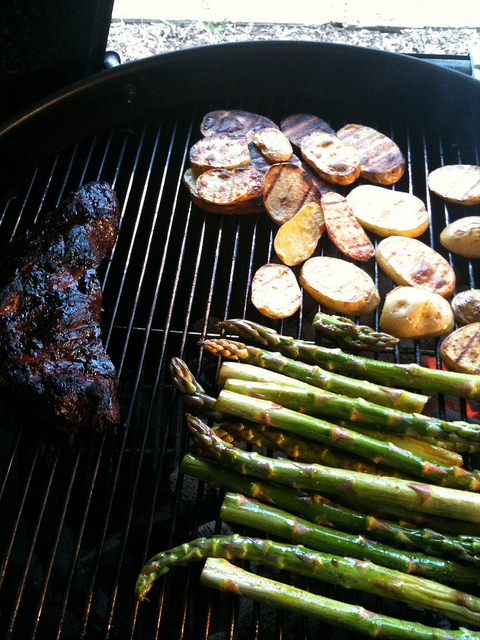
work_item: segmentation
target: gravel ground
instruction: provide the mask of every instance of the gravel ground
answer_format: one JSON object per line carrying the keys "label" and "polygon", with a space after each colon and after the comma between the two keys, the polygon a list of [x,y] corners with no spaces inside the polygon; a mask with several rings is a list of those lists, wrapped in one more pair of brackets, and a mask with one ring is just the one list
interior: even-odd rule
{"label": "gravel ground", "polygon": [[391,29],[355,28],[332,24],[319,25],[235,23],[225,21],[220,23],[189,21],[191,22],[163,21],[146,22],[114,20],[111,25],[108,41],[108,48],[117,51],[123,63],[174,50],[219,43],[255,40],[300,40],[351,44],[360,46],[401,53],[439,54],[450,55],[467,55],[472,45],[478,46],[480,39],[480,28],[407,28]]}

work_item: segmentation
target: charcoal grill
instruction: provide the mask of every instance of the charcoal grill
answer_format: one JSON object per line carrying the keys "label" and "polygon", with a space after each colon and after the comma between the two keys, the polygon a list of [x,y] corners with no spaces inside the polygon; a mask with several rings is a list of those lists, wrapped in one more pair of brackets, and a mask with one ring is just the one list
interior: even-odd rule
{"label": "charcoal grill", "polygon": [[[0,131],[1,192],[0,241],[2,247],[57,204],[67,192],[90,180],[107,180],[117,192],[121,205],[121,230],[116,248],[101,269],[104,292],[103,336],[119,374],[123,421],[115,434],[71,436],[45,432],[19,414],[13,398],[1,404],[0,549],[0,635],[11,639],[82,638],[245,639],[355,637],[292,615],[199,588],[199,567],[179,570],[154,586],[148,603],[135,606],[134,581],[144,561],[155,553],[203,533],[222,530],[218,519],[219,493],[177,472],[188,443],[182,408],[167,376],[170,357],[181,356],[212,392],[217,363],[199,351],[198,339],[218,335],[216,320],[244,316],[265,323],[249,302],[249,287],[256,268],[275,258],[272,247],[274,229],[267,216],[217,216],[195,209],[181,183],[191,144],[198,139],[202,115],[215,108],[241,108],[267,115],[275,121],[300,110],[320,115],[336,129],[351,121],[368,124],[391,136],[406,154],[407,171],[395,188],[411,191],[426,202],[432,220],[422,239],[448,258],[458,274],[457,290],[480,286],[480,274],[472,261],[445,253],[438,240],[441,228],[466,212],[429,195],[426,182],[428,172],[440,165],[459,162],[479,164],[480,114],[480,84],[469,76],[469,59],[457,58],[450,64],[341,45],[298,42],[266,42],[219,45],[177,52],[121,66],[71,86],[5,124]],[[307,584],[310,589],[434,625],[435,616],[374,598],[348,593],[337,587]],[[313,340],[319,339],[310,328],[316,305],[305,295],[299,314],[288,320],[268,323],[284,333]],[[438,340],[405,343],[381,358],[438,364]],[[393,285],[373,264],[366,266],[383,295]],[[449,398],[439,397],[437,411],[443,416],[450,406]],[[378,326],[378,312],[358,320]],[[468,407],[460,401],[454,410],[465,419]],[[326,239],[318,250],[337,255]]]}

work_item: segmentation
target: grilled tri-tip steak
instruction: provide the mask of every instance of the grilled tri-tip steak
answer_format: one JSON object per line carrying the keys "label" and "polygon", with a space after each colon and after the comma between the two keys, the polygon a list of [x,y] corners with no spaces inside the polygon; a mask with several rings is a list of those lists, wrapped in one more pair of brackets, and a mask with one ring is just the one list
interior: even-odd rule
{"label": "grilled tri-tip steak", "polygon": [[25,236],[11,243],[0,268],[0,385],[9,397],[15,395],[21,405],[35,410],[35,417],[63,432],[103,431],[119,423],[116,371],[101,341],[100,321],[102,306],[102,291],[97,272],[101,260],[113,247],[117,239],[120,217],[117,196],[107,183],[88,183],[68,197],[44,219],[35,223]]}

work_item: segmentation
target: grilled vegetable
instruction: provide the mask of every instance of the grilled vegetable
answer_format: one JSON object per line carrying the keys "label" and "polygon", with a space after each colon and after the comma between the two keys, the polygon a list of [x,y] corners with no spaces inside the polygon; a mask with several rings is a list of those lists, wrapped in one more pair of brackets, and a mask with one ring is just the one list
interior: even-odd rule
{"label": "grilled vegetable", "polygon": [[274,222],[281,225],[289,220],[306,204],[313,202],[320,203],[320,195],[312,180],[308,176],[302,167],[287,163],[274,164],[266,173],[262,191],[265,209]]}
{"label": "grilled vegetable", "polygon": [[442,360],[449,368],[459,372],[470,374],[480,374],[480,322],[467,325],[458,329],[445,338],[440,347],[440,356]]}
{"label": "grilled vegetable", "polygon": [[253,135],[253,141],[268,161],[272,163],[285,162],[289,161],[293,155],[293,151],[290,142],[283,132],[276,128],[261,128]]}
{"label": "grilled vegetable", "polygon": [[376,250],[376,259],[379,265],[396,284],[420,288],[447,297],[454,291],[456,279],[454,271],[448,262],[437,252],[420,241],[415,239],[402,236],[392,236],[381,241]]}
{"label": "grilled vegetable", "polygon": [[389,292],[386,296],[379,323],[380,329],[400,338],[406,338],[417,339],[442,336],[452,331],[454,327],[454,319],[451,307],[447,300],[439,294],[415,287],[399,286]]}
{"label": "grilled vegetable", "polygon": [[459,293],[452,299],[451,304],[456,322],[460,325],[472,324],[473,323],[480,322],[480,289],[471,289]]}
{"label": "grilled vegetable", "polygon": [[[440,235],[440,242],[445,248],[453,253],[469,258],[480,258],[480,216],[468,216],[459,219],[453,222],[443,229]],[[480,171],[479,173],[479,190],[480,188]]]}
{"label": "grilled vegetable", "polygon": [[330,125],[320,118],[315,115],[300,113],[289,116],[281,121],[280,128],[291,142],[293,144],[300,148],[302,139],[313,132],[320,131],[330,134],[335,135],[335,131]]}
{"label": "grilled vegetable", "polygon": [[364,271],[355,265],[336,258],[322,256],[310,258],[303,265],[299,279],[301,285],[313,298],[333,311],[350,315],[359,315],[366,314],[374,310],[380,304],[380,297],[377,289],[371,277]]}
{"label": "grilled vegetable", "polygon": [[291,266],[299,264],[308,259],[314,252],[318,244],[320,238],[325,228],[324,216],[322,207],[317,202],[312,202],[303,206],[295,215],[278,229],[274,241],[274,248],[277,255],[284,264]]}
{"label": "grilled vegetable", "polygon": [[340,140],[334,135],[319,131],[310,134],[301,140],[301,150],[303,159],[324,179],[335,184],[346,185],[353,183],[360,176],[361,166],[360,158],[354,149]]}
{"label": "grilled vegetable", "polygon": [[342,253],[355,260],[361,261],[365,261],[371,258],[375,255],[375,248],[362,227],[354,215],[346,199],[342,196],[334,192],[330,192],[322,195],[321,204],[325,219],[325,223],[328,235],[331,240]]}
{"label": "grilled vegetable", "polygon": [[270,318],[282,318],[289,317],[297,311],[301,303],[301,292],[294,273],[288,266],[272,263],[268,263],[259,268],[256,272],[252,280],[251,289],[251,299],[254,306],[264,315]]}
{"label": "grilled vegetable", "polygon": [[247,143],[244,138],[232,138],[224,134],[217,134],[198,140],[190,149],[190,155],[189,153],[191,167],[197,176],[201,173],[209,169],[220,168],[230,169],[251,164]]}
{"label": "grilled vegetable", "polygon": [[428,181],[428,186],[430,190],[447,201],[465,205],[473,205],[480,202],[480,166],[465,164],[447,165],[434,170],[429,174]]}
{"label": "grilled vegetable", "polygon": [[357,124],[347,124],[337,132],[337,136],[356,150],[361,159],[361,177],[375,183],[386,185],[396,183],[403,175],[405,168],[405,159],[397,144],[388,137],[373,128]]}
{"label": "grilled vegetable", "polygon": [[398,343],[399,339],[392,336],[386,333],[376,331],[369,326],[357,324],[348,318],[317,312],[312,323],[313,327],[326,335],[334,341],[345,345],[350,348],[378,351],[391,347]]}
{"label": "grilled vegetable", "polygon": [[347,196],[347,200],[351,207],[355,216],[363,227],[383,237],[394,235],[413,237],[418,237],[427,229],[429,221],[429,215],[423,202],[418,198],[410,194],[392,190],[385,187],[373,185],[361,185],[354,188]]}
{"label": "grilled vegetable", "polygon": [[272,120],[264,116],[246,111],[240,110],[218,110],[209,112],[205,115],[200,126],[201,133],[205,136],[210,136],[218,134],[223,134],[235,138],[242,138],[264,127],[278,127]]}
{"label": "grilled vegetable", "polygon": [[233,169],[213,169],[206,171],[199,176],[196,182],[196,186],[199,197],[208,202],[220,205],[232,205],[242,201],[249,200],[253,198],[261,192],[264,181],[264,174],[251,166],[243,166]]}

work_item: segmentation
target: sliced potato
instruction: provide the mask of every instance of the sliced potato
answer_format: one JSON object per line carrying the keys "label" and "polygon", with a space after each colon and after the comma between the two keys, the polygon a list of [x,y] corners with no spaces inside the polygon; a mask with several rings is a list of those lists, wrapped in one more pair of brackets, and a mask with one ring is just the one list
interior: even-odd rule
{"label": "sliced potato", "polygon": [[307,163],[324,179],[335,184],[346,185],[350,184],[356,180],[360,175],[361,169],[361,164],[360,157],[354,149],[340,140],[334,135],[323,132],[315,132],[301,139],[301,148],[302,156]]}
{"label": "sliced potato", "polygon": [[457,165],[446,165],[435,170],[430,173],[428,179],[428,185],[430,190],[447,201],[469,206],[480,203],[480,166],[463,164]]}
{"label": "sliced potato", "polygon": [[355,124],[347,124],[337,132],[337,136],[356,150],[361,159],[361,177],[372,182],[384,185],[396,183],[403,175],[405,168],[405,159],[398,145],[388,137],[375,129],[367,126]]}
{"label": "sliced potato", "polygon": [[233,169],[212,169],[201,174],[198,178],[196,184],[197,190],[199,197],[208,202],[221,205],[235,204],[239,202],[251,199],[260,193],[262,189],[264,181],[264,174],[250,165]]}
{"label": "sliced potato", "polygon": [[232,169],[241,166],[250,165],[250,159],[247,142],[244,138],[231,138],[223,134],[217,134],[201,139],[194,144],[190,150],[190,161],[191,167],[197,175],[207,170],[215,168],[221,168]]}
{"label": "sliced potato", "polygon": [[408,286],[400,286],[389,292],[386,296],[379,323],[380,329],[399,338],[405,338],[416,339],[441,336],[451,332],[454,326],[454,319],[451,307],[447,300],[438,294]]}
{"label": "sliced potato", "polygon": [[290,160],[293,154],[293,150],[290,142],[283,132],[278,129],[269,127],[258,130],[253,137],[253,141],[268,161],[273,163],[286,162]]}
{"label": "sliced potato", "polygon": [[[253,166],[264,173],[274,164],[277,164],[274,162],[270,162],[253,142],[248,144],[248,148],[250,156],[251,164]],[[300,158],[294,154],[293,154],[287,162],[290,164],[301,166],[305,169]]]}
{"label": "sliced potato", "polygon": [[210,136],[218,134],[225,134],[231,137],[241,138],[246,136],[250,132],[254,132],[264,127],[271,127],[278,128],[276,124],[270,119],[264,116],[251,112],[240,110],[217,110],[209,112],[205,115],[200,126],[201,133],[205,136]]}
{"label": "sliced potato", "polygon": [[280,128],[290,141],[293,144],[300,148],[302,139],[313,132],[320,131],[334,135],[335,135],[335,130],[326,122],[320,118],[312,114],[298,113],[287,117],[281,121]]}
{"label": "sliced potato", "polygon": [[265,175],[265,180],[262,192],[266,211],[275,223],[281,225],[289,220],[306,204],[313,202],[320,203],[320,194],[312,181],[301,167],[290,163],[280,163],[271,166]]}
{"label": "sliced potato", "polygon": [[354,260],[365,261],[371,258],[375,255],[375,248],[358,221],[353,214],[350,206],[345,198],[336,192],[330,192],[323,195],[321,201],[321,205],[324,213],[326,229],[329,237],[339,250],[346,255]]}
{"label": "sliced potato", "polygon": [[326,257],[312,257],[303,264],[299,280],[302,286],[315,300],[334,311],[348,315],[359,315],[366,314],[374,310],[380,304],[380,297],[377,289],[372,279],[367,273],[357,266],[341,259]]}
{"label": "sliced potato", "polygon": [[445,338],[440,347],[440,356],[442,360],[449,369],[460,372],[470,374],[480,374],[480,323],[469,324],[458,329]]}
{"label": "sliced potato", "polygon": [[311,257],[325,228],[324,217],[322,207],[317,203],[312,202],[303,206],[293,217],[279,228],[276,234],[274,242],[274,248],[277,255],[285,265],[293,266],[301,263]]}
{"label": "sliced potato", "polygon": [[454,296],[451,303],[452,308],[456,322],[460,325],[472,324],[473,323],[480,322],[480,289],[468,289],[470,290],[463,291]]}
{"label": "sliced potato", "polygon": [[424,203],[418,198],[408,193],[392,190],[386,187],[371,185],[362,185],[356,187],[346,196],[355,216],[363,227],[383,237],[398,235],[410,237],[418,237],[428,228],[429,216]]}
{"label": "sliced potato", "polygon": [[259,268],[256,272],[252,280],[251,291],[251,299],[254,306],[264,315],[268,317],[277,319],[289,317],[297,311],[301,303],[301,292],[294,273],[288,266],[274,263],[268,263]]}
{"label": "sliced potato", "polygon": [[379,242],[376,252],[376,259],[379,265],[396,284],[417,287],[445,296],[449,296],[455,288],[455,274],[449,263],[436,251],[418,240],[402,236],[391,236]]}
{"label": "sliced potato", "polygon": [[440,235],[440,242],[445,248],[453,253],[469,258],[480,258],[480,216],[468,216],[453,222],[443,229]]}
{"label": "sliced potato", "polygon": [[233,204],[229,204],[221,205],[208,202],[199,196],[197,189],[197,179],[192,169],[187,169],[183,177],[183,181],[189,192],[192,201],[198,208],[210,213],[219,214],[257,214],[265,211],[263,200],[261,193],[250,200],[246,200]]}

